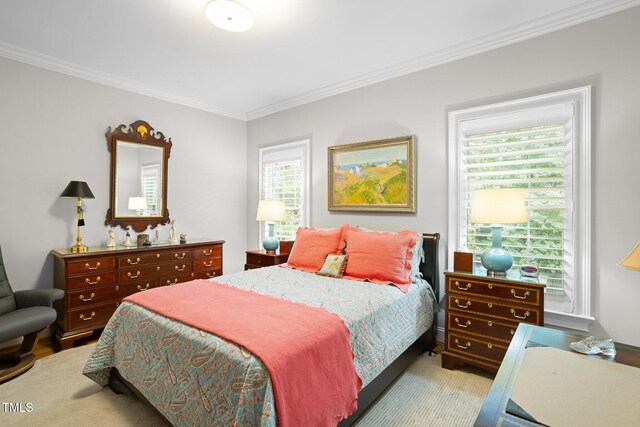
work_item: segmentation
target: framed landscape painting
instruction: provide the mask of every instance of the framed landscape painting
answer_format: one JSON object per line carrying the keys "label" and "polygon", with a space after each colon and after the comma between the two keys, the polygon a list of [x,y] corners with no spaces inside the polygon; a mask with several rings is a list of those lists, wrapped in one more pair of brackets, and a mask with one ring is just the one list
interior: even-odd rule
{"label": "framed landscape painting", "polygon": [[407,212],[415,212],[415,179],[414,156],[414,136],[407,136],[395,138],[328,147],[329,176],[328,207],[329,211]]}

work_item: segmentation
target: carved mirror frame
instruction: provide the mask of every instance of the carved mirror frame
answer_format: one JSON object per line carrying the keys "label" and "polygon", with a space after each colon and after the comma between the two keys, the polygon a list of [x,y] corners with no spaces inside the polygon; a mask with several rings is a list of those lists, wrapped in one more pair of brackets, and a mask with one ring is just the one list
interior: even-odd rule
{"label": "carved mirror frame", "polygon": [[[142,232],[149,226],[153,228],[169,222],[169,212],[167,206],[168,162],[172,145],[171,138],[167,138],[162,132],[154,130],[147,122],[139,120],[128,125],[122,124],[114,128],[108,127],[106,135],[108,149],[111,154],[110,179],[110,204],[106,216],[105,225],[119,226],[126,230],[129,226],[137,232]],[[116,176],[117,154],[117,141],[124,141],[139,144],[163,148],[162,173],[162,208],[160,216],[116,217]]]}

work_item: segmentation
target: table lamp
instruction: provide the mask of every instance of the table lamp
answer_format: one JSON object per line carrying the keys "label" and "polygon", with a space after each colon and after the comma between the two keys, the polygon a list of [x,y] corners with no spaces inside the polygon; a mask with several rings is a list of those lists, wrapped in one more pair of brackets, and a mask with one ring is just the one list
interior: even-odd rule
{"label": "table lamp", "polygon": [[140,216],[142,213],[142,211],[147,209],[147,202],[145,198],[143,197],[129,197],[128,202],[128,209],[130,210],[134,210],[136,211],[136,215]]}
{"label": "table lamp", "polygon": [[80,227],[85,225],[83,217],[82,198],[89,198],[91,199],[95,198],[86,182],[78,181],[71,181],[69,183],[62,193],[60,197],[73,197],[77,198],[76,207],[77,231],[76,244],[70,248],[71,253],[82,253],[87,252],[88,247],[82,244],[80,229]]}
{"label": "table lamp", "polygon": [[640,242],[635,247],[618,265],[618,266],[636,271],[640,271]]}
{"label": "table lamp", "polygon": [[273,221],[284,221],[286,217],[285,214],[285,206],[283,201],[271,200],[260,200],[259,202],[256,220],[259,221],[268,221],[269,232],[269,236],[263,240],[263,246],[267,253],[274,254],[279,245],[279,241],[274,236],[274,225]]}
{"label": "table lamp", "polygon": [[524,188],[502,188],[500,189],[473,190],[471,205],[471,223],[477,223],[490,224],[492,235],[492,247],[484,251],[481,256],[482,265],[487,269],[487,276],[496,277],[504,277],[513,264],[513,256],[502,248],[502,236],[503,224],[511,224],[524,223],[528,221],[524,196]]}

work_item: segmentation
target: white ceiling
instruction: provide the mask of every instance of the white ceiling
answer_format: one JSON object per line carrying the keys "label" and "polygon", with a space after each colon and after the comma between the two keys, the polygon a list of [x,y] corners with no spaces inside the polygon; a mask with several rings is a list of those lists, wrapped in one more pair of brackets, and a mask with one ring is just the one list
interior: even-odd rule
{"label": "white ceiling", "polygon": [[207,0],[0,0],[0,55],[94,81],[244,120],[258,117],[348,90],[450,61],[586,21],[640,4],[639,0],[258,0],[258,13],[255,28],[245,33],[226,32],[210,24],[202,13]]}

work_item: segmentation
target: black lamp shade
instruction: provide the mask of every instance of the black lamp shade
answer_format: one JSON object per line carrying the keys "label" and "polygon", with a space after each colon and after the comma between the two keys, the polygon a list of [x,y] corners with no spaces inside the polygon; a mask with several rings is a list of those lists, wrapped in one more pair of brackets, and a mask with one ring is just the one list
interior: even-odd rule
{"label": "black lamp shade", "polygon": [[60,197],[73,197],[88,198],[92,199],[95,198],[89,187],[86,182],[80,181],[71,181],[67,186],[62,193]]}

